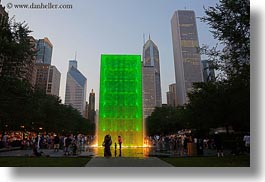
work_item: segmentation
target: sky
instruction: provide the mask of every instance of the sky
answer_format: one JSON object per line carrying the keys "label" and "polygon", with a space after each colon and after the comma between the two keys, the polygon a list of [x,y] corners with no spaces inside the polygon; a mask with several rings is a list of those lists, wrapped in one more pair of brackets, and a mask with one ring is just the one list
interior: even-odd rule
{"label": "sky", "polygon": [[[99,94],[100,58],[101,54],[135,54],[142,55],[142,51],[144,42],[144,33],[146,41],[150,33],[151,38],[158,47],[160,56],[160,63],[162,98],[162,102],[166,104],[166,94],[169,85],[175,82],[175,75],[173,53],[171,29],[170,21],[175,10],[194,10],[197,18],[197,26],[200,44],[214,45],[217,42],[214,40],[207,24],[201,22],[199,18],[205,15],[203,7],[215,6],[218,0],[77,0],[7,0],[2,0],[2,4],[7,7],[8,3],[13,3],[13,8],[7,9],[10,17],[15,16],[15,20],[19,22],[25,21],[33,32],[30,34],[37,39],[48,37],[53,45],[52,65],[55,65],[61,73],[60,94],[59,94],[64,104],[66,79],[69,60],[74,59],[77,52],[78,68],[84,75],[87,79],[87,101],[91,89],[94,89],[96,96],[96,107],[98,110]],[[14,8],[15,4],[32,4],[46,3],[57,4],[68,4],[72,5],[73,9],[20,9]]]}

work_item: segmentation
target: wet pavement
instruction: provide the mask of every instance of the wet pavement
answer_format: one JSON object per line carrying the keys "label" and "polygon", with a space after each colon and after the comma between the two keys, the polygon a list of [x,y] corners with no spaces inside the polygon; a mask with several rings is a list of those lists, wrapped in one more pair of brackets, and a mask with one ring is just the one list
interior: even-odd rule
{"label": "wet pavement", "polygon": [[[187,157],[187,155],[175,150],[167,150],[162,148],[152,147],[147,147],[129,148],[123,147],[120,151],[119,149],[111,148],[112,157],[108,158],[104,157],[104,147],[92,147],[86,146],[83,151],[79,151],[77,155],[73,155],[65,156],[62,149],[56,152],[52,149],[41,149],[43,156],[56,157],[93,157],[84,167],[173,167],[173,166],[159,159],[159,157]],[[1,149],[0,153],[0,157],[16,156],[19,157],[27,157],[34,156],[32,150],[21,150],[18,148],[10,148],[7,150]],[[208,150],[204,150],[204,156],[216,156],[216,151],[211,149],[206,149]],[[229,151],[224,151],[224,155],[230,155]]]}
{"label": "wet pavement", "polygon": [[[164,149],[153,147],[147,147],[129,148],[123,147],[122,150],[111,148],[112,157],[134,157],[138,158],[155,157],[187,157],[188,155],[175,150]],[[104,148],[102,147],[92,147],[86,146],[83,150],[77,153],[77,155],[71,155],[68,157],[79,157],[77,156],[86,157],[104,157]],[[2,150],[0,152],[0,157],[3,156],[33,156],[33,151],[29,149],[30,150],[20,150],[17,148],[10,148],[10,149],[6,151]],[[44,156],[57,157],[65,157],[64,153],[62,149],[57,152],[56,152],[52,149],[43,149],[39,150],[42,151]],[[203,156],[216,156],[216,150],[210,149],[205,149],[204,152]],[[225,156],[226,155],[230,155],[230,151],[224,151]],[[196,154],[191,155],[196,157]]]}
{"label": "wet pavement", "polygon": [[94,157],[87,163],[85,167],[173,167],[172,165],[168,163],[163,161],[156,157],[148,157],[144,158],[132,157],[113,157],[109,158],[99,157]]}

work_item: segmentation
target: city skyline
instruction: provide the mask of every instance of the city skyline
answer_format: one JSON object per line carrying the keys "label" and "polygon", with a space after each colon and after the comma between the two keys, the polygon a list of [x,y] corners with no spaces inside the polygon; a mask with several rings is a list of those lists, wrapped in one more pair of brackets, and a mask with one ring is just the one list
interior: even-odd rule
{"label": "city skyline", "polygon": [[[191,9],[195,11],[197,17],[201,17],[205,14],[203,7],[213,6],[219,1],[205,0],[199,2],[191,0],[184,2],[178,2],[171,0],[160,2],[154,2],[149,0],[139,1],[141,0],[131,1],[112,1],[100,0],[102,1],[85,2],[87,1],[71,2],[74,8],[70,10],[36,10],[14,9],[7,9],[11,18],[14,14],[16,21],[22,22],[25,21],[33,32],[30,34],[36,38],[48,37],[53,44],[53,50],[52,61],[61,73],[60,96],[64,104],[66,78],[68,66],[68,60],[73,59],[76,51],[80,70],[88,79],[87,90],[95,89],[96,97],[96,109],[98,109],[99,101],[99,77],[100,55],[105,53],[120,54],[132,53],[133,54],[141,54],[143,42],[143,34],[147,35],[150,33],[160,50],[161,77],[162,95],[162,103],[166,103],[166,93],[170,84],[175,82],[175,74],[171,35],[170,20],[174,12],[179,9]],[[216,41],[214,41],[207,25],[200,22],[197,18],[200,45],[205,44],[213,45]],[[5,7],[8,2],[4,0],[1,2]],[[13,3],[22,3],[19,1],[13,1]],[[23,1],[23,3],[29,3],[29,1]],[[137,7],[137,14],[134,13]],[[100,5],[105,3],[105,7]],[[44,21],[46,23],[39,23]]]}

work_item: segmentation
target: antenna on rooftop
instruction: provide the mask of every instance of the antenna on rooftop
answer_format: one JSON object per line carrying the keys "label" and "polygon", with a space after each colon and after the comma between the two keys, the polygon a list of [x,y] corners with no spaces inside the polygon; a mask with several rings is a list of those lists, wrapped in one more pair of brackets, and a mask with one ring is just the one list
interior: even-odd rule
{"label": "antenna on rooftop", "polygon": [[75,61],[77,57],[77,51],[75,51]]}

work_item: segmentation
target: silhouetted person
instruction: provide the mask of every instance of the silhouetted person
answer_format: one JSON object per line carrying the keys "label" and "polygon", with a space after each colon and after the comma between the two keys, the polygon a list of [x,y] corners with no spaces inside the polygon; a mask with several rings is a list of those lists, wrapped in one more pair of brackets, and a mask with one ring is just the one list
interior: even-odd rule
{"label": "silhouetted person", "polygon": [[105,147],[104,150],[104,157],[111,157],[112,156],[111,152],[110,147],[112,144],[111,136],[110,135],[106,135],[104,139],[103,146]]}
{"label": "silhouetted person", "polygon": [[37,157],[43,156],[42,155],[42,153],[44,153],[39,151],[36,143],[33,145],[33,154]]}
{"label": "silhouetted person", "polygon": [[54,144],[54,151],[57,152],[59,151],[60,143],[60,139],[58,135],[56,135],[53,140]]}
{"label": "silhouetted person", "polygon": [[214,138],[215,146],[216,144],[217,154],[219,158],[221,154],[222,158],[223,156],[223,141],[221,135],[217,132],[215,132]]}

